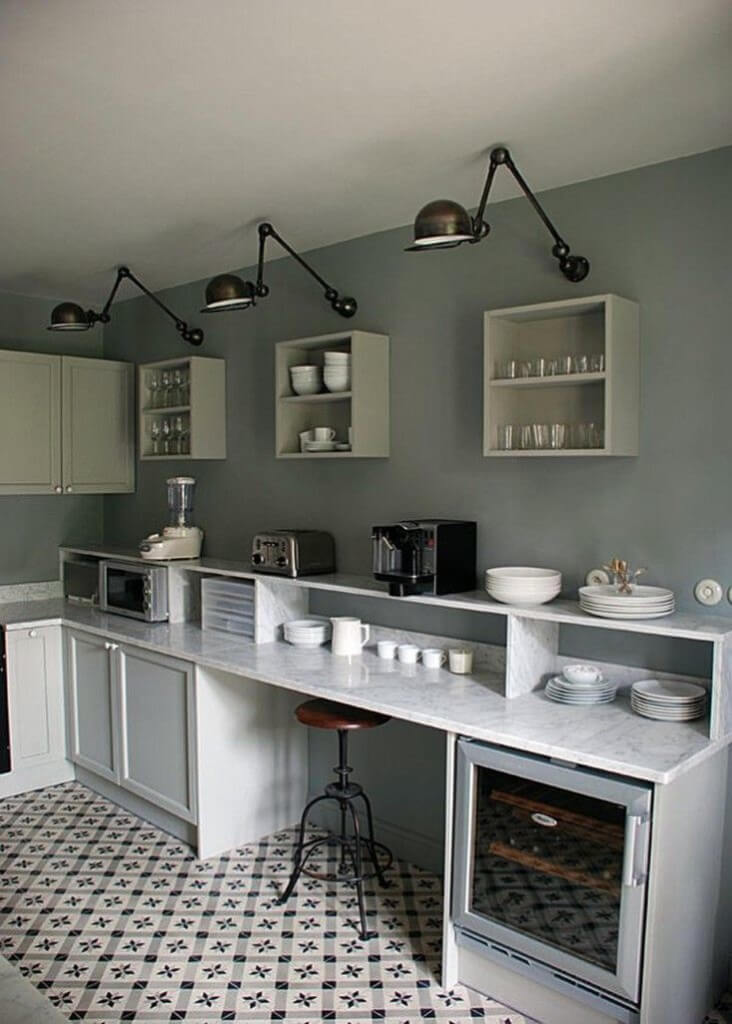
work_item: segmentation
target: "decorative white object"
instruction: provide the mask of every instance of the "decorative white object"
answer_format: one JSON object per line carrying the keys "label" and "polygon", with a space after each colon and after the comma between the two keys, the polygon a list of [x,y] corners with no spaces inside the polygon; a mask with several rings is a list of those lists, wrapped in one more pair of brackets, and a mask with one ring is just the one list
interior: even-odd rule
{"label": "decorative white object", "polygon": [[698,581],[694,589],[694,594],[697,601],[706,606],[714,606],[720,603],[724,593],[722,588],[718,581],[708,578]]}
{"label": "decorative white object", "polygon": [[[484,455],[496,457],[527,457],[638,455],[639,364],[639,305],[613,294],[596,296],[486,311],[484,318]],[[586,445],[602,442],[602,447],[519,447],[499,448],[499,426],[568,425],[563,437],[565,444],[581,432],[571,429],[583,423],[588,428]],[[570,356],[566,373],[495,378],[495,369],[511,360],[554,362]],[[586,366],[586,370],[572,372],[576,366]],[[602,364],[603,369],[589,369]]]}

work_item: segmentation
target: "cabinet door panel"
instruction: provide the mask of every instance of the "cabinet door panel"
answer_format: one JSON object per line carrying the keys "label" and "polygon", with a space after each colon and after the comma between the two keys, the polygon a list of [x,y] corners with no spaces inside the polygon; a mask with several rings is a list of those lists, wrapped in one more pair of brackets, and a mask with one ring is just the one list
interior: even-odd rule
{"label": "cabinet door panel", "polygon": [[65,491],[84,493],[114,493],[134,490],[134,448],[133,377],[131,364],[95,359],[63,357],[63,483]]}
{"label": "cabinet door panel", "polygon": [[0,450],[0,494],[52,493],[61,485],[60,356],[20,352],[0,351],[0,436],[3,440]]}
{"label": "cabinet door panel", "polygon": [[194,700],[193,666],[188,663],[131,647],[123,647],[121,657],[121,733],[122,737],[121,784],[133,792],[186,820],[196,821],[195,779]]}
{"label": "cabinet door panel", "polygon": [[110,655],[102,638],[69,631],[67,641],[67,667],[71,714],[71,758],[74,762],[111,781],[118,782],[117,761],[117,714],[114,684]]}
{"label": "cabinet door panel", "polygon": [[61,655],[61,627],[53,626],[8,632],[6,640],[7,653],[12,762],[15,770],[65,757],[64,715]]}

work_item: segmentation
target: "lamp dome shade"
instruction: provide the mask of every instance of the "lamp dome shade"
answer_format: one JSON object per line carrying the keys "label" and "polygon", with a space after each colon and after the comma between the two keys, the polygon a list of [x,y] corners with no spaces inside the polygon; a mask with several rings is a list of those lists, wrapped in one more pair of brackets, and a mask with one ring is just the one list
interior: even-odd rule
{"label": "lamp dome shade", "polygon": [[450,200],[441,199],[430,202],[419,211],[414,224],[414,243],[405,251],[418,251],[430,248],[446,248],[456,246],[464,242],[474,240],[472,221],[466,209],[458,203]]}
{"label": "lamp dome shade", "polygon": [[243,281],[239,276],[231,274],[223,274],[215,277],[208,283],[205,292],[206,305],[200,310],[204,313],[248,308],[254,301],[254,289],[252,283]]}
{"label": "lamp dome shade", "polygon": [[79,331],[88,330],[91,326],[88,316],[80,305],[72,302],[64,302],[59,304],[52,310],[49,330],[58,330]]}

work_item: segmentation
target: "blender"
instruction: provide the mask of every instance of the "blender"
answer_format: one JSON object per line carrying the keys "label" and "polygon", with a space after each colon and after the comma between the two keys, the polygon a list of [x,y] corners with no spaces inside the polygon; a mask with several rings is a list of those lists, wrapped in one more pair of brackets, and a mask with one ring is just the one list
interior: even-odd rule
{"label": "blender", "polygon": [[193,497],[196,481],[191,477],[175,477],[167,479],[168,523],[161,533],[152,534],[141,541],[139,548],[142,558],[152,560],[185,559],[194,559],[200,557],[203,534],[201,529],[191,524],[193,505]]}

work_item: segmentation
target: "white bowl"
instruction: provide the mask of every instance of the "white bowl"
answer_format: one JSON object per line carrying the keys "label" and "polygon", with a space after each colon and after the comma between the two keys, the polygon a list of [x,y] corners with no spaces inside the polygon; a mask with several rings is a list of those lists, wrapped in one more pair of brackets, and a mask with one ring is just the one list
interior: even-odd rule
{"label": "white bowl", "polygon": [[350,388],[350,381],[330,381],[326,379],[325,382],[326,389],[330,392],[335,393],[348,391]]}
{"label": "white bowl", "polygon": [[594,666],[586,664],[572,664],[564,667],[562,674],[567,681],[577,684],[588,684],[600,681],[602,678],[602,673]]}
{"label": "white bowl", "polygon": [[561,582],[561,572],[556,570],[540,568],[520,567],[501,567],[486,569],[486,578],[498,581],[512,581],[526,583],[546,582],[552,580]]}
{"label": "white bowl", "polygon": [[325,364],[341,364],[346,365],[350,363],[351,357],[351,352],[327,351],[324,354]]}
{"label": "white bowl", "polygon": [[292,380],[292,388],[295,393],[299,395],[305,395],[316,394],[321,391],[321,383],[319,379],[300,379],[296,378]]}
{"label": "white bowl", "polygon": [[307,375],[320,374],[322,367],[312,364],[302,364],[300,365],[296,365],[289,368],[292,375]]}

